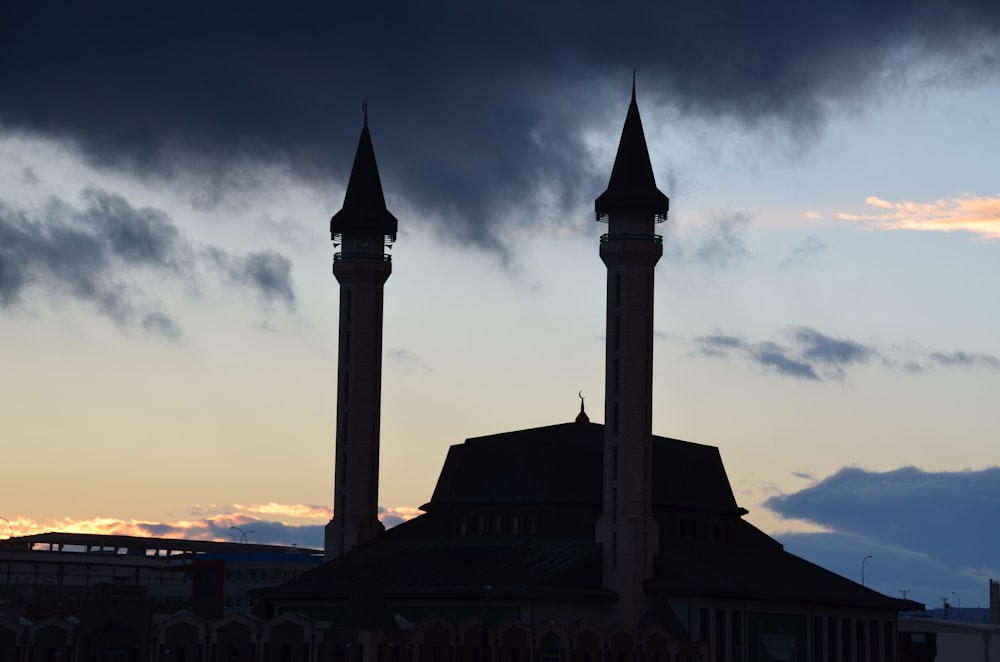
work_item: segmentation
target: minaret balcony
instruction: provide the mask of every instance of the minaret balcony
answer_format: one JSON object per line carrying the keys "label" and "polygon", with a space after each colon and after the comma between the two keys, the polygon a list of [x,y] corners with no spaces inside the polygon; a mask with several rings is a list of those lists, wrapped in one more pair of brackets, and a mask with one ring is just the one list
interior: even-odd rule
{"label": "minaret balcony", "polygon": [[346,259],[376,260],[386,262],[391,262],[391,255],[387,254],[383,254],[360,252],[351,252],[347,253],[341,252],[337,252],[333,254],[333,258],[334,262]]}
{"label": "minaret balcony", "polygon": [[649,241],[653,243],[662,244],[663,240],[662,235],[642,233],[605,233],[600,238],[601,244],[613,241],[626,240],[630,240]]}

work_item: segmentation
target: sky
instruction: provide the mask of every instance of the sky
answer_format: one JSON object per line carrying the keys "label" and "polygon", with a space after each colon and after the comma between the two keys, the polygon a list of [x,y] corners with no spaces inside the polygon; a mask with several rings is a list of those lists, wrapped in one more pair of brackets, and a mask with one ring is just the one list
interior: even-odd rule
{"label": "sky", "polygon": [[654,427],[656,434],[718,446],[745,518],[800,555],[859,582],[928,604],[987,605],[987,579],[1000,577],[999,477],[1000,307],[995,285],[1000,274],[1000,8],[993,2],[693,2],[369,3],[364,7],[243,3],[146,5],[5,3],[0,10],[0,432],[3,444],[0,536],[63,530],[228,539],[239,525],[251,541],[319,546],[332,509],[338,289],[332,274],[328,218],[340,208],[360,129],[364,97],[388,206],[400,223],[385,303],[380,503],[387,525],[415,516],[430,496],[448,447],[467,438],[573,420],[582,390],[591,420],[603,422],[604,278],[592,201],[606,188],[633,78],[658,185],[672,200],[656,277]]}

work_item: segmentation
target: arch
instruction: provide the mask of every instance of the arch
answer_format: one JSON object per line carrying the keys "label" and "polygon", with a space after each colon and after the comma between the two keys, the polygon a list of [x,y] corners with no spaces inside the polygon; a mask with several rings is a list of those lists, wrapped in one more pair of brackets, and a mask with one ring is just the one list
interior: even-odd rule
{"label": "arch", "polygon": [[603,662],[603,654],[605,646],[605,635],[600,629],[593,625],[584,623],[574,627],[571,635],[570,662]]}
{"label": "arch", "polygon": [[73,659],[72,651],[75,643],[76,623],[64,618],[54,617],[49,617],[30,627],[28,633],[28,648],[33,650],[35,655],[40,659],[56,658],[62,656],[66,659]]}
{"label": "arch", "polygon": [[635,656],[637,640],[635,632],[630,628],[624,626],[620,626],[610,631],[607,638],[608,658],[608,662],[632,662]]}
{"label": "arch", "polygon": [[498,624],[495,630],[496,654],[494,658],[496,662],[530,662],[532,642],[531,631],[523,622],[517,619],[509,619]]}
{"label": "arch", "polygon": [[455,629],[452,624],[435,614],[425,618],[418,622],[414,628],[412,639],[415,650],[415,658],[417,662],[454,662],[454,651]]}
{"label": "arch", "polygon": [[551,621],[535,626],[535,650],[534,661],[539,662],[567,662],[568,657],[569,639],[567,632],[562,626]]}
{"label": "arch", "polygon": [[307,662],[313,659],[313,653],[316,637],[315,623],[303,615],[292,612],[286,612],[262,624],[261,629],[261,654],[259,658],[263,662]]}
{"label": "arch", "polygon": [[674,658],[671,656],[677,652],[677,646],[670,634],[657,625],[645,627],[639,634],[640,662],[666,662]]}
{"label": "arch", "polygon": [[491,649],[492,645],[488,633],[484,628],[483,618],[479,616],[469,616],[460,621],[457,628],[456,659],[460,662],[486,662],[492,659]]}
{"label": "arch", "polygon": [[26,638],[26,628],[20,624],[4,618],[0,618],[0,652],[3,656],[3,659],[16,660],[19,647],[23,644]]}
{"label": "arch", "polygon": [[206,621],[200,617],[186,610],[182,610],[166,618],[156,625],[154,644],[154,654],[156,660],[167,660],[186,662],[199,662],[205,659],[205,651],[208,634],[208,626]]}
{"label": "arch", "polygon": [[239,662],[243,660],[256,660],[258,647],[260,640],[261,621],[249,615],[242,613],[233,613],[211,624],[209,637],[213,653],[213,659],[219,662]]}

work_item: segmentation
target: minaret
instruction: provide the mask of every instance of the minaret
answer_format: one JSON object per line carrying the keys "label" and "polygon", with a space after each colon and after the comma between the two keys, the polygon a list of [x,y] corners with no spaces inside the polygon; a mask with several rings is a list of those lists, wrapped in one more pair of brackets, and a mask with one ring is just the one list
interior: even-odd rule
{"label": "minaret", "polygon": [[325,560],[330,560],[377,536],[385,530],[378,518],[378,488],[383,310],[383,286],[392,271],[390,257],[385,251],[395,241],[398,223],[396,218],[387,210],[368,127],[367,106],[365,101],[363,126],[342,209],[331,218],[330,227],[334,246],[341,250],[334,254],[333,273],[340,284],[339,336],[334,515],[325,530]]}
{"label": "minaret", "polygon": [[665,221],[670,201],[656,186],[635,95],[635,81],[633,77],[632,96],[607,190],[595,200],[596,220],[608,223],[608,232],[601,237],[600,256],[607,268],[606,372],[602,515],[596,524],[596,539],[602,546],[604,586],[619,593],[611,618],[635,627],[649,605],[642,589],[643,581],[650,577],[658,544],[658,530],[651,509],[653,328],[653,296],[654,268],[662,254],[662,237],[654,233],[656,224]]}

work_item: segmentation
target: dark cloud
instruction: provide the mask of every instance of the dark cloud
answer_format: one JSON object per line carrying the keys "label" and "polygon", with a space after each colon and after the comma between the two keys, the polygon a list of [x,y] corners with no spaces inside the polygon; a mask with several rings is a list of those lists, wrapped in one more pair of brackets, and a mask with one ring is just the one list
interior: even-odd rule
{"label": "dark cloud", "polygon": [[1000,359],[994,356],[990,355],[961,352],[951,352],[947,353],[939,352],[932,352],[929,356],[930,360],[937,364],[944,366],[971,367],[1000,368]]}
{"label": "dark cloud", "polygon": [[698,345],[698,353],[705,356],[715,357],[718,356],[726,356],[729,350],[747,350],[747,343],[737,336],[719,335],[700,336],[696,341]]}
{"label": "dark cloud", "polygon": [[985,368],[1000,369],[1000,359],[991,355],[960,352],[947,353],[919,350],[919,356],[896,358],[873,346],[848,339],[829,336],[809,327],[790,327],[784,332],[785,342],[771,341],[750,342],[738,336],[721,334],[707,335],[695,338],[693,354],[713,358],[724,358],[735,355],[780,375],[816,381],[825,379],[842,380],[847,377],[847,369],[875,362],[890,370],[918,374],[935,367]]}
{"label": "dark cloud", "polygon": [[223,272],[229,281],[252,291],[262,300],[268,303],[283,303],[289,311],[294,309],[296,301],[291,273],[291,261],[286,257],[273,251],[266,251],[239,256],[230,254],[218,248],[213,247],[204,251],[211,263]]}
{"label": "dark cloud", "polygon": [[798,346],[798,354],[807,361],[822,365],[829,375],[838,379],[843,379],[845,375],[845,367],[857,364],[863,364],[880,355],[874,349],[851,340],[838,339],[828,336],[808,327],[798,327],[791,330],[791,338]]}
{"label": "dark cloud", "polygon": [[880,558],[868,569],[885,573],[899,573],[902,569],[893,567],[898,563],[905,564],[906,574],[895,578],[899,588],[914,588],[911,583],[928,581],[922,573],[936,565],[939,576],[945,571],[962,578],[966,585],[979,581],[978,591],[985,595],[987,576],[1000,577],[1000,565],[994,552],[1000,545],[1000,529],[991,525],[1000,507],[1000,467],[956,472],[927,472],[912,466],[885,472],[874,472],[855,467],[846,467],[819,482],[794,493],[775,496],[765,501],[765,506],[783,517],[809,520],[830,529],[831,534],[801,534],[778,536],[784,541],[795,540],[798,547],[811,549],[806,556],[814,560],[824,553],[838,555],[835,550],[822,550],[847,541],[843,552],[853,577],[863,555],[870,553]]}
{"label": "dark cloud", "polygon": [[[174,5],[115,2],[55,9],[30,3],[6,3],[0,25],[1,124],[9,131],[25,131],[73,142],[95,165],[202,184],[197,199],[212,205],[214,189],[253,185],[238,166],[262,162],[280,165],[322,187],[344,179],[360,129],[360,98],[371,98],[371,126],[390,203],[403,197],[442,225],[443,237],[507,255],[502,223],[529,218],[541,191],[565,208],[588,204],[603,189],[611,165],[589,172],[590,155],[581,138],[590,127],[616,133],[620,125],[607,126],[607,108],[625,111],[629,73],[637,66],[647,123],[657,122],[653,107],[664,102],[682,114],[731,119],[748,127],[765,124],[805,138],[821,130],[831,106],[858,106],[917,73],[930,82],[983,75],[996,70],[1000,7],[991,0],[956,0],[950,3],[850,0],[834,3],[758,3],[688,0],[658,3],[610,3],[593,1],[510,4],[320,3],[295,6],[227,2]],[[656,164],[669,174],[672,164]]]}
{"label": "dark cloud", "polygon": [[389,349],[386,353],[387,358],[407,372],[418,371],[425,373],[432,373],[433,371],[425,361],[415,354],[405,349]]}
{"label": "dark cloud", "polygon": [[197,268],[205,263],[222,268],[228,279],[267,302],[280,301],[292,308],[295,300],[288,258],[272,252],[235,256],[215,247],[200,247],[189,241],[166,214],[154,208],[135,208],[123,197],[102,190],[88,189],[83,194],[83,208],[77,208],[54,196],[41,210],[20,209],[0,201],[0,308],[26,307],[28,292],[83,302],[120,326],[140,330],[176,340],[182,336],[181,326],[134,282],[134,276],[144,273],[167,277],[178,282],[193,282]]}
{"label": "dark cloud", "polygon": [[141,324],[144,331],[167,338],[178,340],[182,335],[182,330],[174,320],[164,313],[152,312],[145,314],[142,318]]}
{"label": "dark cloud", "polygon": [[39,184],[41,180],[37,173],[36,169],[32,167],[26,167],[22,169],[21,176],[21,181],[29,186],[33,186]]}
{"label": "dark cloud", "polygon": [[763,367],[772,369],[781,375],[817,381],[820,379],[813,367],[807,362],[790,357],[784,348],[774,343],[768,342],[755,344],[750,352],[751,358]]}
{"label": "dark cloud", "polygon": [[816,236],[809,236],[800,243],[792,252],[788,257],[781,261],[779,265],[782,268],[788,268],[812,264],[820,254],[826,250],[827,244]]}
{"label": "dark cloud", "polygon": [[756,343],[750,343],[737,336],[725,335],[711,335],[699,337],[695,340],[696,346],[695,354],[716,358],[723,358],[735,353],[765,369],[786,376],[816,381],[821,379],[814,368],[807,362],[794,356],[791,350],[773,342],[767,341]]}
{"label": "dark cloud", "polygon": [[85,209],[79,210],[54,197],[39,214],[16,208],[0,202],[0,307],[22,305],[25,291],[37,287],[53,295],[83,301],[121,326],[136,325],[175,339],[180,333],[176,323],[121,279],[121,268],[126,265],[164,271],[177,271],[188,265],[189,257],[176,229],[165,215],[155,210],[132,208],[123,198],[101,191],[89,190],[84,193]]}
{"label": "dark cloud", "polygon": [[699,240],[695,248],[695,255],[699,261],[713,268],[726,268],[734,265],[749,255],[746,245],[745,235],[750,222],[750,216],[740,213],[730,215],[716,219],[706,235]]}

